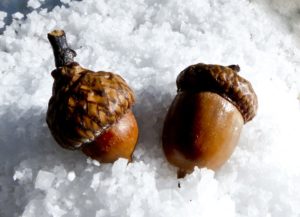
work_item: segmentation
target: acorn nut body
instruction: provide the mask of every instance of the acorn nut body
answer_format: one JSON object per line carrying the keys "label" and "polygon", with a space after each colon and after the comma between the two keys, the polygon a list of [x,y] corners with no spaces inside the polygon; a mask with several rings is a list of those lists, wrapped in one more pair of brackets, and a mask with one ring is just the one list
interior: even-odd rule
{"label": "acorn nut body", "polygon": [[221,167],[229,158],[233,152],[238,142],[241,130],[243,125],[254,117],[257,109],[257,98],[252,88],[250,83],[238,75],[239,67],[234,65],[228,67],[217,65],[196,64],[189,67],[180,73],[177,79],[178,92],[170,107],[164,122],[163,135],[162,139],[164,152],[168,161],[179,168],[178,177],[182,176],[187,172],[191,172],[195,166],[202,167],[206,167],[215,170]]}
{"label": "acorn nut body", "polygon": [[135,100],[134,94],[123,78],[116,74],[102,71],[96,72],[83,68],[72,59],[76,56],[76,52],[68,47],[64,31],[60,30],[55,30],[48,34],[48,38],[52,46],[55,58],[56,68],[52,73],[54,80],[52,95],[49,102],[46,121],[53,136],[59,145],[64,148],[73,150],[77,149],[81,150],[87,155],[101,162],[112,162],[121,157],[131,160],[132,154],[135,148],[138,137],[138,126],[135,118],[131,110]]}

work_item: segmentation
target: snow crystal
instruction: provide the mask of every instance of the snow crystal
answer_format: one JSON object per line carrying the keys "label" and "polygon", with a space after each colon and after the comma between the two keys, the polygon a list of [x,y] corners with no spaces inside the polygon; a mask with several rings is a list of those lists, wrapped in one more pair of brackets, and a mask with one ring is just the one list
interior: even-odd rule
{"label": "snow crystal", "polygon": [[91,188],[95,190],[99,187],[100,181],[100,177],[101,173],[96,173],[95,175],[94,173],[91,184]]}
{"label": "snow crystal", "polygon": [[92,164],[96,166],[100,166],[100,162],[92,159],[91,158],[87,158],[87,162],[88,164]]}
{"label": "snow crystal", "polygon": [[19,12],[16,13],[11,16],[15,19],[21,19],[25,16],[21,13]]}
{"label": "snow crystal", "polygon": [[125,173],[126,166],[127,168],[128,160],[126,159],[121,158],[115,162],[112,168],[112,175],[114,176],[118,176],[118,175],[123,173],[124,171]]}
{"label": "snow crystal", "polygon": [[[56,0],[58,6],[46,8],[50,1],[30,0],[26,3],[30,9],[13,14],[12,23],[6,25],[0,37],[0,142],[0,217],[17,216],[30,217],[41,216],[66,217],[70,216],[107,217],[113,216],[150,217],[156,216],[189,217],[259,217],[263,216],[282,217],[300,217],[300,161],[299,157],[300,125],[300,49],[299,1],[295,0],[228,0],[224,1],[196,0],[144,0],[122,1],[87,0],[83,1]],[[60,148],[52,137],[45,121],[48,101],[51,95],[53,80],[50,73],[55,68],[52,50],[47,40],[47,33],[58,27],[66,31],[69,44],[77,53],[76,61],[85,67],[94,70],[112,71],[121,75],[135,91],[137,100],[133,110],[139,125],[139,140],[131,163],[122,158],[112,164],[100,163],[85,156],[79,151],[70,151]],[[250,80],[258,96],[259,104],[258,113],[254,120],[244,126],[238,146],[229,161],[219,170],[215,172],[204,168],[196,170],[182,179],[176,178],[176,169],[166,161],[161,145],[161,132],[166,112],[176,93],[176,77],[185,67],[198,62],[221,64],[239,64],[242,76]],[[0,12],[0,28],[4,27],[5,12]]]}
{"label": "snow crystal", "polygon": [[68,180],[72,182],[72,180],[73,182],[76,177],[76,175],[74,171],[72,171],[68,173]]}
{"label": "snow crystal", "polygon": [[22,182],[31,181],[33,176],[32,171],[30,168],[24,168],[23,170],[19,170],[15,171],[13,178],[14,181],[18,181]]}
{"label": "snow crystal", "polygon": [[36,9],[40,7],[42,2],[46,1],[44,0],[29,0],[27,3],[27,7],[32,7],[30,8]]}
{"label": "snow crystal", "polygon": [[71,2],[71,0],[61,0],[61,3],[68,4],[72,3]]}
{"label": "snow crystal", "polygon": [[0,28],[3,28],[5,24],[4,19],[6,18],[7,14],[6,12],[0,11]]}
{"label": "snow crystal", "polygon": [[35,188],[37,189],[46,190],[50,188],[55,178],[55,175],[53,173],[46,171],[40,170],[36,177],[35,184]]}
{"label": "snow crystal", "polygon": [[96,212],[96,216],[94,217],[104,217],[109,216],[109,213],[107,211],[103,210],[100,210]]}

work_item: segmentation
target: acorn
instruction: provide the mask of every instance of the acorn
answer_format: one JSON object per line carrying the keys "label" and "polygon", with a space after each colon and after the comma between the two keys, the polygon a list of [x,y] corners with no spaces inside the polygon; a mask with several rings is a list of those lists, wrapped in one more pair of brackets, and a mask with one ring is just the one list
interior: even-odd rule
{"label": "acorn", "polygon": [[52,46],[55,58],[56,69],[52,73],[54,80],[52,92],[52,96],[49,101],[46,120],[51,133],[58,144],[64,148],[74,150],[81,150],[88,156],[101,162],[112,162],[122,157],[131,160],[138,138],[138,126],[135,118],[131,110],[131,108],[135,101],[135,97],[133,92],[122,77],[114,73],[101,71],[95,72],[84,68],[74,61],[76,54],[75,50],[70,49],[67,43],[64,30],[54,30],[48,34],[48,39]]}
{"label": "acorn", "polygon": [[206,167],[213,170],[217,170],[229,159],[235,148],[238,142],[243,125],[253,119],[256,113],[258,106],[257,97],[249,81],[236,74],[241,70],[238,65],[223,66],[219,65],[210,65],[199,63],[188,67],[179,74],[176,81],[178,92],[169,109],[164,123],[162,139],[163,147],[166,158],[170,163],[179,168],[178,173],[178,177],[182,177],[187,173],[191,172],[195,166],[202,167]]}

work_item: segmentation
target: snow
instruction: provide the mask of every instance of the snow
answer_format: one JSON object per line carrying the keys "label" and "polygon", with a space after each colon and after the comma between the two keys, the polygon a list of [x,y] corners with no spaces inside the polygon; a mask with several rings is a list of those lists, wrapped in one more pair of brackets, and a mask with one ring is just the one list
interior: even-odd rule
{"label": "snow", "polygon": [[61,3],[67,4],[71,3],[71,0],[61,0]]}
{"label": "snow", "polygon": [[[28,7],[38,9],[26,14],[15,14],[11,24],[7,24],[0,38],[0,200],[0,217],[20,216],[24,217],[43,216],[65,217],[72,216],[123,216],[140,217],[167,216],[212,217],[216,216],[233,217],[260,217],[264,216],[281,217],[300,217],[300,161],[299,157],[300,101],[299,4],[298,0],[264,0],[260,1],[234,0],[204,1],[164,0],[138,0],[126,1],[110,0],[60,1],[66,5],[54,7],[50,12],[43,7],[47,1],[29,0]],[[65,29],[69,43],[77,52],[76,60],[86,68],[118,72],[136,92],[137,100],[134,110],[140,129],[139,142],[133,156],[133,162],[128,163],[126,159],[120,159],[113,164],[103,164],[88,158],[78,151],[74,152],[62,149],[54,141],[45,122],[47,104],[51,94],[53,80],[50,73],[54,68],[53,54],[46,35],[55,28]],[[244,126],[238,146],[229,161],[219,170],[215,172],[204,168],[199,169],[182,179],[176,179],[176,169],[166,161],[161,146],[161,130],[167,110],[176,93],[175,79],[179,72],[189,65],[199,62],[221,64],[239,64],[241,68],[240,74],[250,80],[258,96],[259,104],[258,113],[254,120]],[[6,17],[6,13],[0,12],[0,22]],[[5,25],[0,23],[0,29]]]}
{"label": "snow", "polygon": [[45,1],[43,0],[28,0],[27,5],[29,7],[35,9],[39,8],[42,4],[41,3]]}
{"label": "snow", "polygon": [[55,178],[55,175],[53,173],[41,170],[40,170],[37,175],[36,177],[35,184],[35,188],[38,189],[45,190],[49,189],[52,185],[53,182]]}
{"label": "snow", "polygon": [[22,13],[18,12],[16,14],[15,12],[12,16],[13,18],[18,19],[22,19],[24,16]]}
{"label": "snow", "polygon": [[68,180],[72,182],[72,180],[73,182],[76,177],[76,175],[74,171],[70,171],[68,174]]}
{"label": "snow", "polygon": [[3,28],[5,24],[4,19],[6,18],[7,14],[6,12],[0,11],[0,28]]}

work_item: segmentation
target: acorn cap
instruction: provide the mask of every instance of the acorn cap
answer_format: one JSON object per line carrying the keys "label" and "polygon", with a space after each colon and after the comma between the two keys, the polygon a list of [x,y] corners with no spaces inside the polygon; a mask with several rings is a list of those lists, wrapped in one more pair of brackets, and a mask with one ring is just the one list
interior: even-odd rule
{"label": "acorn cap", "polygon": [[83,68],[77,63],[73,62],[57,69],[52,72],[54,79],[53,92],[49,104],[47,114],[47,122],[52,133],[57,142],[64,148],[73,149],[79,148],[84,144],[93,141],[107,129],[119,120],[131,107],[135,101],[133,92],[123,79],[119,75],[109,72],[94,72]]}
{"label": "acorn cap", "polygon": [[219,65],[212,65],[200,63],[198,64],[192,65],[183,70],[178,76],[176,81],[177,85],[178,91],[183,91],[200,92],[207,91],[216,93],[228,100],[235,105],[242,115],[245,123],[251,120],[256,114],[257,109],[258,105],[257,97],[252,87],[251,83],[237,74],[240,69],[238,65],[223,66]]}

